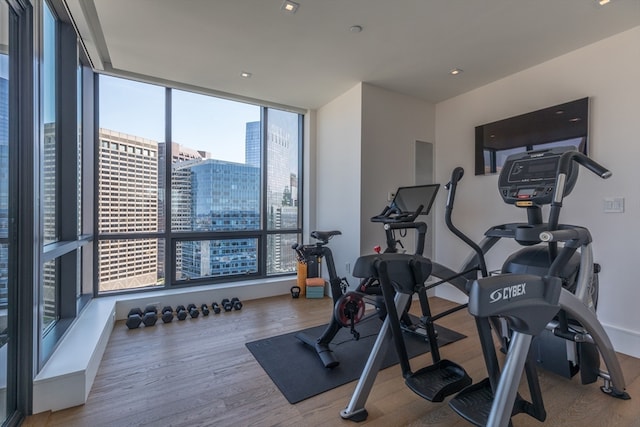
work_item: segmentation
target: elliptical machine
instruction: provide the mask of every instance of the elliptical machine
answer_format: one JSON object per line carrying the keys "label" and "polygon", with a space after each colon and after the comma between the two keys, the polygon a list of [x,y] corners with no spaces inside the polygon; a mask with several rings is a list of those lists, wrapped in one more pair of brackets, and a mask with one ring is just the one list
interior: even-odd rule
{"label": "elliptical machine", "polygon": [[[473,424],[506,427],[514,414],[525,412],[543,421],[546,416],[537,377],[535,373],[535,363],[562,375],[571,377],[580,369],[582,384],[595,382],[599,378],[605,380],[601,390],[610,396],[624,400],[629,399],[621,369],[611,342],[595,314],[594,299],[598,265],[593,263],[590,232],[583,227],[558,223],[563,200],[572,190],[577,179],[579,164],[604,179],[611,177],[611,172],[572,147],[562,147],[513,155],[508,158],[499,178],[500,194],[506,203],[527,208],[528,222],[499,225],[492,228],[485,234],[511,238],[526,247],[509,257],[503,266],[501,275],[475,280],[469,287],[469,311],[479,322],[497,318],[504,319],[508,333],[503,334],[508,350],[502,373],[489,384],[469,386],[450,401],[450,407]],[[528,374],[532,403],[526,402],[517,393],[523,371]],[[548,223],[541,222],[540,205],[551,205]],[[600,370],[600,356],[609,371]],[[560,249],[557,242],[564,243]]]}
{"label": "elliptical machine", "polygon": [[[397,254],[361,257],[354,268],[354,275],[378,275],[386,293],[385,300],[392,301],[396,309],[385,321],[348,406],[340,414],[342,418],[360,421],[366,418],[365,404],[380,366],[381,355],[392,338],[400,358],[407,386],[428,400],[457,392],[452,386],[422,375],[428,368],[410,372],[397,319],[412,294],[425,288],[424,282],[428,273],[450,283],[469,295],[469,311],[475,317],[488,375],[486,379],[463,389],[448,403],[456,412],[475,425],[507,426],[512,415],[523,412],[543,422],[546,416],[536,369],[535,353],[528,348],[533,336],[546,329],[556,338],[562,338],[562,345],[552,345],[567,349],[566,338],[578,347],[568,353],[579,354],[583,382],[592,382],[599,377],[604,380],[603,392],[620,399],[628,399],[620,366],[611,343],[595,314],[592,288],[597,283],[593,277],[599,268],[593,263],[590,233],[583,227],[557,224],[563,198],[570,193],[577,179],[577,163],[606,179],[611,173],[592,160],[569,147],[525,153],[509,157],[500,178],[500,191],[506,202],[528,208],[529,222],[499,225],[488,230],[483,240],[476,245],[451,223],[451,215],[457,182],[463,175],[462,168],[456,168],[452,174],[445,216],[449,229],[474,249],[457,275],[448,276],[452,270],[426,259]],[[483,255],[502,238],[511,238],[528,247],[543,242],[549,242],[547,257],[540,256],[537,249],[524,249],[508,259],[501,275],[488,278]],[[501,374],[493,341],[492,327],[502,338],[507,360]],[[516,392],[523,372],[526,374],[531,402],[525,400]],[[543,204],[551,204],[550,221],[543,224],[539,207]],[[603,359],[609,372],[601,371],[593,351]],[[559,363],[567,363],[568,357],[564,352]],[[566,242],[560,250],[557,246],[558,241]],[[483,278],[472,278],[480,270]],[[555,358],[554,352],[541,357]],[[439,394],[431,393],[431,389],[440,390]],[[576,256],[579,268],[575,271]]]}

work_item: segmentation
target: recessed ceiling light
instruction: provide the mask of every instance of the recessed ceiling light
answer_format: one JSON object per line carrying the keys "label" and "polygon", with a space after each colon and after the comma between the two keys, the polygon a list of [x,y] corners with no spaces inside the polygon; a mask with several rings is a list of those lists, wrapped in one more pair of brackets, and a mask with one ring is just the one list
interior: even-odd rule
{"label": "recessed ceiling light", "polygon": [[600,6],[602,6],[609,3],[611,1],[609,0],[596,0]]}
{"label": "recessed ceiling light", "polygon": [[252,74],[252,73],[244,71],[243,70],[240,74],[241,77],[244,78],[251,78]]}
{"label": "recessed ceiling light", "polygon": [[290,0],[285,0],[280,9],[288,13],[292,14],[296,13],[297,10],[299,6],[299,4]]}
{"label": "recessed ceiling light", "polygon": [[451,76],[452,75],[457,75],[462,73],[463,71],[464,70],[457,68],[455,68],[450,71]]}
{"label": "recessed ceiling light", "polygon": [[355,33],[360,33],[363,29],[363,27],[359,25],[354,25],[349,28],[349,29],[350,32]]}

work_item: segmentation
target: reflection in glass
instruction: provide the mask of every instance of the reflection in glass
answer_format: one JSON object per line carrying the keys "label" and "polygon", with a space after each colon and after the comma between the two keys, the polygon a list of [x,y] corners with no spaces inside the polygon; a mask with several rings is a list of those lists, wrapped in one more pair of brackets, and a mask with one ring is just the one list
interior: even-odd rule
{"label": "reflection in glass", "polygon": [[7,408],[10,393],[15,393],[11,386],[7,387],[11,382],[9,376],[11,372],[15,372],[15,363],[8,364],[10,350],[14,350],[12,343],[16,340],[9,336],[8,302],[9,260],[9,155],[9,63],[8,46],[9,42],[8,25],[9,8],[6,2],[0,2],[0,50],[0,424],[6,421],[7,412],[11,412],[14,408]]}
{"label": "reflection in glass", "polygon": [[43,93],[42,98],[44,123],[42,176],[43,188],[42,187],[44,218],[44,244],[55,242],[59,240],[57,225],[57,217],[56,213],[57,207],[57,146],[56,123],[56,52],[56,20],[46,2],[43,2],[43,80]]}
{"label": "reflection in glass", "polygon": [[42,331],[46,332],[47,328],[55,322],[58,318],[57,303],[57,293],[56,291],[59,280],[59,260],[57,259],[43,263],[43,301],[44,305],[42,321]]}

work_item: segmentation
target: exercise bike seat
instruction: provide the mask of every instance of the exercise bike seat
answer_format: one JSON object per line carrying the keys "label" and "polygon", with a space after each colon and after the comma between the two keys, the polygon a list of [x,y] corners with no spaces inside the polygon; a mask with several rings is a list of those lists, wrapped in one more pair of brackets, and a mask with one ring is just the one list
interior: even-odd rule
{"label": "exercise bike seat", "polygon": [[317,231],[317,230],[311,232],[311,237],[312,237],[324,243],[327,243],[330,238],[336,235],[342,235],[341,231],[336,230],[328,231]]}

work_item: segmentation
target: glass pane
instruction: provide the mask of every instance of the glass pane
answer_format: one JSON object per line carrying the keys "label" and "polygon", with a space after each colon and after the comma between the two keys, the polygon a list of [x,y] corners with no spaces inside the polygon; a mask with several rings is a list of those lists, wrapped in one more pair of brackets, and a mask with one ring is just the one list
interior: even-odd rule
{"label": "glass pane", "polygon": [[48,327],[58,319],[57,302],[57,287],[59,280],[59,264],[58,260],[51,260],[43,264],[43,295],[42,295],[44,307],[42,322],[42,332],[46,331]]}
{"label": "glass pane", "polygon": [[77,106],[76,114],[77,122],[77,138],[76,142],[77,154],[77,162],[78,166],[77,171],[77,186],[76,190],[77,198],[77,234],[78,236],[82,234],[82,221],[83,217],[82,212],[82,194],[83,158],[83,152],[82,141],[83,137],[82,130],[82,122],[83,118],[82,111],[83,106],[82,105],[83,94],[82,90],[83,86],[82,71],[82,67],[78,64],[76,75],[77,99],[76,98]]}
{"label": "glass pane", "polygon": [[298,161],[299,153],[299,118],[298,114],[268,108],[267,119],[268,123],[267,132],[267,219],[268,229],[272,230],[277,229],[290,230],[299,229],[298,199],[299,195]]}
{"label": "glass pane", "polygon": [[44,214],[44,245],[58,240],[57,221],[57,146],[56,123],[56,33],[56,20],[46,2],[43,2],[43,76],[42,83],[43,87],[42,102],[44,125],[44,139],[42,173],[43,184],[42,195]]}
{"label": "glass pane", "polygon": [[102,75],[99,79],[100,96],[99,115],[100,126],[97,151],[98,155],[98,228],[100,234],[113,233],[155,232],[164,230],[164,216],[163,212],[164,152],[164,120],[165,88]]}
{"label": "glass pane", "polygon": [[12,373],[16,371],[16,362],[10,363],[8,355],[13,352],[13,347],[14,337],[9,337],[8,301],[9,259],[9,175],[9,57],[8,53],[9,41],[9,9],[6,2],[0,2],[0,380],[0,421],[0,425],[6,421],[7,415],[15,408],[7,407],[11,395],[15,395],[14,387],[11,387]]}
{"label": "glass pane", "polygon": [[260,127],[260,107],[182,91],[174,90],[172,94],[172,220],[172,231],[217,231],[256,230],[260,228]]}
{"label": "glass pane", "polygon": [[98,244],[99,270],[99,292],[117,291],[147,287],[160,286],[164,284],[164,240],[154,239],[115,239],[111,240],[100,240]]}
{"label": "glass pane", "polygon": [[176,245],[176,280],[187,280],[211,277],[239,275],[258,273],[257,256],[258,238],[237,238],[235,239],[178,241]]}
{"label": "glass pane", "polygon": [[296,272],[297,266],[297,262],[294,249],[292,251],[292,245],[302,240],[301,235],[299,234],[277,234],[273,235],[268,235],[267,242],[267,275],[290,273]]}
{"label": "glass pane", "polygon": [[[8,70],[9,58],[5,51],[0,54],[0,310],[6,308],[7,300],[8,264],[8,240],[9,222],[8,218],[9,212],[9,128]],[[6,4],[0,5],[3,9],[7,8]],[[6,40],[6,35],[3,35],[1,39]],[[6,16],[6,11],[3,11],[3,16]],[[4,21],[2,24],[7,25]]]}

